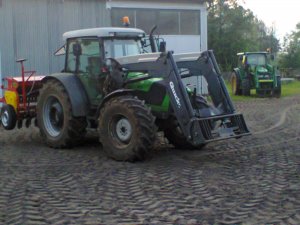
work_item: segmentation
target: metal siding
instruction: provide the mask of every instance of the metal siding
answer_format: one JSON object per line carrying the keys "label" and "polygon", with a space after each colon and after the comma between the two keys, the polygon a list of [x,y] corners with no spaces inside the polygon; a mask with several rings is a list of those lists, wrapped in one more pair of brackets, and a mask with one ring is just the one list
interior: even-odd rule
{"label": "metal siding", "polygon": [[13,0],[13,15],[14,27],[15,49],[15,58],[25,58],[29,60],[25,64],[27,69],[34,69],[40,72],[44,73],[49,71],[49,54],[48,43],[47,14],[47,6],[44,1],[36,0],[27,0],[25,1]]}
{"label": "metal siding", "polygon": [[13,35],[13,30],[12,1],[10,0],[3,0],[2,3],[2,7],[0,7],[0,49],[2,57],[1,63],[2,65],[2,74],[3,76],[9,74],[14,74],[15,72],[14,68],[15,68],[14,62],[15,60],[14,54]]}
{"label": "metal siding", "polygon": [[67,31],[77,29],[92,27],[109,26],[110,22],[109,10],[106,9],[106,2],[102,0],[9,0],[3,0],[3,4],[0,8],[0,50],[2,54],[2,75],[15,75],[19,74],[19,66],[15,63],[15,59],[20,57],[29,59],[26,65],[26,69],[35,69],[40,74],[48,74],[62,70],[64,63],[63,57],[55,57],[53,54],[59,47],[63,45],[62,34]]}

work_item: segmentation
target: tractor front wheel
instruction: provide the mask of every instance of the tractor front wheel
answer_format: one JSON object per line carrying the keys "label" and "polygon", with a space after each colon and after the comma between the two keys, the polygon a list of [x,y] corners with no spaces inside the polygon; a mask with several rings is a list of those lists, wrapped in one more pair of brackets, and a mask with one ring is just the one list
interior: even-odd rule
{"label": "tractor front wheel", "polygon": [[41,135],[44,140],[48,146],[55,148],[67,148],[72,147],[82,140],[83,137],[85,136],[87,123],[85,118],[81,117],[74,117],[72,114],[72,108],[69,97],[63,85],[58,81],[54,80],[50,80],[45,83],[40,91],[40,93],[37,105],[37,120]]}
{"label": "tractor front wheel", "polygon": [[166,127],[164,130],[164,134],[167,139],[168,139],[169,143],[173,145],[175,148],[180,149],[187,149],[196,150],[194,149],[200,150],[204,147],[205,147],[206,144],[194,145],[188,142],[181,129],[178,122],[175,118],[171,118],[167,121],[166,126]]}
{"label": "tractor front wheel", "polygon": [[4,129],[7,130],[11,130],[15,128],[17,121],[17,116],[14,108],[10,105],[4,104],[1,110],[1,123]]}
{"label": "tractor front wheel", "polygon": [[246,96],[250,96],[251,91],[251,87],[250,80],[246,78],[247,79],[243,79],[242,82],[242,95]]}
{"label": "tractor front wheel", "polygon": [[277,76],[279,77],[276,77],[277,81],[277,89],[276,87],[273,91],[273,96],[277,98],[280,98],[281,96],[281,77]]}
{"label": "tractor front wheel", "polygon": [[155,119],[150,110],[144,103],[144,102],[133,96],[123,96],[119,97],[116,97],[108,101],[100,111],[99,122],[99,130],[100,142],[102,143],[104,152],[110,157],[118,161],[127,161],[144,160],[148,155],[152,149],[156,138],[156,132]]}

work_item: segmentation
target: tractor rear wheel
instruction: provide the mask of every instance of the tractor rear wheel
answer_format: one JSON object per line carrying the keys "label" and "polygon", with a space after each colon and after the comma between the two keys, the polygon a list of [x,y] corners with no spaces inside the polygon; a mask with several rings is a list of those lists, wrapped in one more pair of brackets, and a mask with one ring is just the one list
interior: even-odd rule
{"label": "tractor rear wheel", "polygon": [[69,97],[63,85],[58,81],[54,80],[50,80],[45,83],[40,91],[37,106],[37,120],[41,135],[44,140],[48,146],[55,148],[69,148],[74,146],[82,140],[86,133],[86,129],[87,123],[85,117],[74,117],[72,114],[72,108]]}
{"label": "tractor rear wheel", "polygon": [[233,72],[230,79],[232,90],[232,94],[236,95],[240,95],[242,94],[241,91],[241,84],[240,77],[238,76],[236,72]]}
{"label": "tractor rear wheel", "polygon": [[242,95],[246,96],[250,96],[251,87],[250,80],[248,79],[243,79],[242,82]]}
{"label": "tractor rear wheel", "polygon": [[187,141],[183,133],[176,118],[171,118],[167,121],[166,126],[166,127],[164,130],[164,134],[167,139],[168,139],[169,143],[173,145],[175,148],[180,149],[190,149],[195,150],[193,149],[201,150],[207,144],[193,145]]}
{"label": "tractor rear wheel", "polygon": [[155,119],[150,110],[144,103],[144,102],[133,96],[122,96],[113,98],[106,103],[100,112],[99,121],[99,130],[100,142],[102,143],[104,152],[110,157],[118,161],[127,161],[144,160],[148,155],[152,149],[156,138],[156,130]]}
{"label": "tractor rear wheel", "polygon": [[7,130],[11,130],[15,128],[17,121],[17,116],[14,108],[10,105],[5,104],[2,106],[1,113],[1,123],[4,129]]}

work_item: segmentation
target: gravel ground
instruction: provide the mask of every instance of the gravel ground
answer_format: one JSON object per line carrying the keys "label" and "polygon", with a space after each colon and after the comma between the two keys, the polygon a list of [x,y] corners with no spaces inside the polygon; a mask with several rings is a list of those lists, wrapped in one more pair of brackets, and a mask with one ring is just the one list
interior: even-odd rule
{"label": "gravel ground", "polygon": [[300,96],[280,99],[260,99],[236,103],[238,110],[243,112],[253,135],[239,139],[212,143],[201,151],[177,150],[165,144],[157,147],[152,158],[144,162],[134,163],[116,162],[105,157],[96,139],[91,136],[82,146],[68,150],[54,150],[45,146],[39,136],[38,130],[33,128],[8,132],[0,128],[0,224],[132,224],[296,224],[300,224]]}

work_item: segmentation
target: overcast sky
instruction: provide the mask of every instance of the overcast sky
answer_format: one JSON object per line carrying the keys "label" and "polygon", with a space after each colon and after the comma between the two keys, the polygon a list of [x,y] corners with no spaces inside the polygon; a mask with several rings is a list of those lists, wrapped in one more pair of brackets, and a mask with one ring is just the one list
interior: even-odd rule
{"label": "overcast sky", "polygon": [[300,22],[300,0],[283,0],[285,1],[279,0],[240,0],[241,2],[245,1],[241,4],[246,8],[251,9],[258,18],[264,21],[267,26],[272,26],[272,23],[274,23],[276,28],[276,33],[278,37],[282,40],[285,34],[295,30],[296,24]]}

